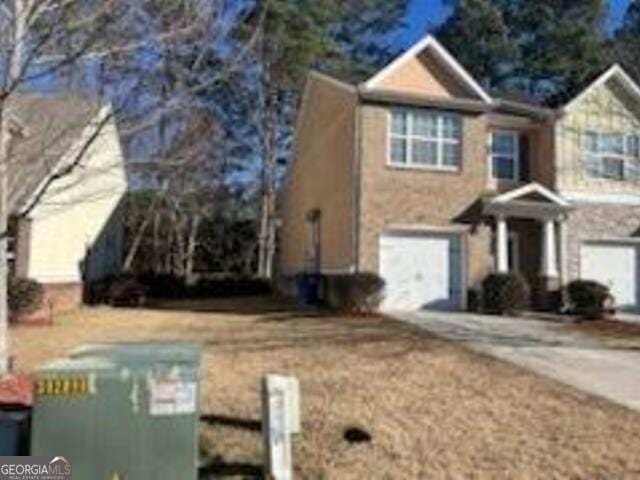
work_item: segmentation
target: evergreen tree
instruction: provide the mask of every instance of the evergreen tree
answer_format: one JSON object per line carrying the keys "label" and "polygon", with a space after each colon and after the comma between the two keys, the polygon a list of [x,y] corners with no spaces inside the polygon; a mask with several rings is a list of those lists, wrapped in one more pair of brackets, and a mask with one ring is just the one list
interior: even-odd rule
{"label": "evergreen tree", "polygon": [[514,80],[520,89],[533,96],[553,101],[566,101],[584,86],[586,82],[605,67],[605,36],[604,27],[607,12],[604,0],[538,0],[534,2],[523,0],[499,0],[503,5],[505,17],[511,26],[511,36],[520,52],[520,59],[514,70]]}
{"label": "evergreen tree", "polygon": [[470,73],[486,87],[495,88],[502,86],[503,82],[508,79],[517,57],[518,52],[511,40],[509,27],[505,21],[501,8],[492,0],[447,0],[448,4],[452,9],[452,15],[437,29],[435,33],[439,40],[449,49],[463,65],[469,69]]}
{"label": "evergreen tree", "polygon": [[626,12],[621,26],[615,33],[613,40],[611,41],[609,54],[612,60],[621,63],[628,72],[637,79],[640,79],[640,3],[633,1],[629,6]]}
{"label": "evergreen tree", "polygon": [[267,278],[271,276],[275,252],[277,216],[276,194],[280,173],[281,160],[288,157],[291,145],[293,122],[296,108],[306,75],[310,68],[318,68],[329,73],[339,72],[343,74],[366,70],[370,63],[386,52],[379,47],[382,35],[398,26],[405,14],[408,0],[257,0],[243,5],[239,17],[243,19],[238,25],[236,36],[244,42],[255,36],[254,49],[255,68],[247,73],[240,101],[246,105],[250,123],[254,126],[253,144],[255,157],[259,160],[258,188],[260,201],[260,224],[258,254],[258,275]]}
{"label": "evergreen tree", "polygon": [[585,82],[604,68],[606,57],[605,52],[606,36],[604,30],[606,7],[604,0],[472,0],[450,0],[453,10],[452,17],[439,29],[438,33],[455,55],[475,74],[489,86],[518,91],[529,96],[549,101],[563,101],[583,87]]}

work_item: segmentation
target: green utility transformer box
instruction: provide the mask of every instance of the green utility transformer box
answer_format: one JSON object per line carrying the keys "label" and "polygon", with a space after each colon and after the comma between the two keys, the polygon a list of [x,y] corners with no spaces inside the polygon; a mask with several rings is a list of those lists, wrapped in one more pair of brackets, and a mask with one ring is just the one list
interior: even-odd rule
{"label": "green utility transformer box", "polygon": [[31,452],[32,456],[64,457],[71,463],[73,478],[80,480],[196,480],[198,456],[200,346],[188,343],[105,343],[86,345],[73,351],[69,357],[52,362],[39,370],[36,377],[36,398],[33,410]]}

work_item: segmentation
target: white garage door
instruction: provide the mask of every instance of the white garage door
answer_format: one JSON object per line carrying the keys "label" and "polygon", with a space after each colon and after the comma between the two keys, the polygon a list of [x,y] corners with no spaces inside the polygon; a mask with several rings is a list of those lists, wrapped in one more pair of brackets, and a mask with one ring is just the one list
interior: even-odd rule
{"label": "white garage door", "polygon": [[638,308],[638,246],[626,244],[598,243],[583,244],[581,251],[581,278],[596,281],[609,286],[619,308],[628,309]]}
{"label": "white garage door", "polygon": [[385,297],[382,307],[385,310],[407,310],[430,309],[452,310],[461,308],[464,290],[461,235],[451,234],[386,234],[380,238],[380,274],[386,280]]}

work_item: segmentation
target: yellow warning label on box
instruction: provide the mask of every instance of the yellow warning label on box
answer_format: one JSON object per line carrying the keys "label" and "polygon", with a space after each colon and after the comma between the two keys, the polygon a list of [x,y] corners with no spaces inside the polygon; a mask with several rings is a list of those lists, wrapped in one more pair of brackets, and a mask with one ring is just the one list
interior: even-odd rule
{"label": "yellow warning label on box", "polygon": [[87,395],[89,392],[89,382],[87,377],[81,376],[77,376],[73,377],[49,378],[40,379],[36,384],[36,392],[38,396],[74,396]]}

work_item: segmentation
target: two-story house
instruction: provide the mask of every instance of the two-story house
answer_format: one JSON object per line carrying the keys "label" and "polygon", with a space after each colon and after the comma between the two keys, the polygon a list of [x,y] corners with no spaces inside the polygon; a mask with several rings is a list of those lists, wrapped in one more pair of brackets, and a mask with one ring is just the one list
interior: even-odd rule
{"label": "two-story house", "polygon": [[284,190],[279,265],[281,278],[286,279],[305,271],[332,273],[376,272],[387,281],[383,309],[465,309],[471,302],[471,296],[489,272],[519,271],[528,280],[540,304],[571,279],[590,278],[610,285],[620,307],[638,307],[640,234],[640,89],[619,66],[614,66],[565,106],[553,109],[531,103],[493,97],[430,35],[371,78],[356,86],[315,72],[310,74],[299,113],[293,161]]}

